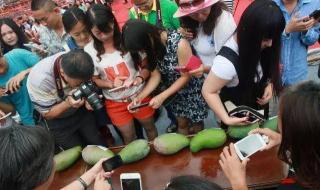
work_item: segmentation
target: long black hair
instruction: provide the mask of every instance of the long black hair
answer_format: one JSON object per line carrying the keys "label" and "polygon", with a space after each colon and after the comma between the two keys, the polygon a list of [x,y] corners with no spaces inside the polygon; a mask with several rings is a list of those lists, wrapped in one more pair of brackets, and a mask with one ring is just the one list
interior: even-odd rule
{"label": "long black hair", "polygon": [[282,139],[278,153],[280,158],[294,168],[298,180],[312,189],[320,189],[320,142],[319,138],[320,130],[320,84],[313,81],[308,81],[292,87],[288,89],[281,97],[280,101],[279,116],[281,124],[280,128],[282,135]]}
{"label": "long black hair", "polygon": [[[210,11],[210,13],[207,18],[203,23],[201,23],[203,28],[203,32],[207,35],[212,35],[212,33],[217,23],[217,21],[220,16],[224,10],[228,11],[228,7],[224,4],[226,3],[219,1],[211,6]],[[199,22],[193,19],[190,16],[186,15],[188,16],[181,17],[180,20],[182,27],[184,27],[193,30],[191,31],[196,31],[200,24]],[[179,4],[179,1],[176,2]]]}
{"label": "long black hair", "polygon": [[160,34],[164,30],[141,20],[130,20],[124,25],[123,30],[122,39],[124,48],[131,53],[134,63],[137,65],[142,61],[139,52],[145,52],[147,55],[147,59],[148,63],[147,68],[151,71],[155,69],[157,64],[157,60],[162,60],[166,52],[166,46],[162,43]]}
{"label": "long black hair", "polygon": [[28,39],[27,38],[23,32],[15,22],[10,18],[1,18],[0,21],[0,35],[1,33],[1,29],[4,24],[10,27],[17,36],[18,39],[17,42],[16,46],[11,46],[7,44],[3,41],[2,34],[0,38],[3,54],[4,54],[10,51],[15,48],[21,48],[29,50],[28,48],[27,48],[22,44],[27,43],[28,43]]}
{"label": "long black hair", "polygon": [[62,21],[64,26],[65,31],[68,33],[70,33],[70,32],[77,23],[80,22],[84,24],[85,25],[87,25],[87,19],[85,14],[81,9],[76,7],[72,7],[72,8],[67,9],[64,13],[62,17]]}
{"label": "long black hair", "polygon": [[53,158],[54,154],[54,142],[49,132],[42,127],[26,127],[15,124],[9,127],[0,129],[0,145],[1,149],[0,156],[1,161],[0,168],[0,189],[31,190],[45,183],[49,178],[54,169],[54,162]]}
{"label": "long black hair", "polygon": [[[93,4],[89,9],[87,12],[87,16],[88,20],[87,27],[89,31],[95,26],[102,32],[108,33],[109,32],[113,29],[113,40],[114,45],[117,50],[122,52],[121,39],[121,33],[116,19],[112,12],[111,8],[101,4]],[[105,50],[102,42],[99,40],[92,34],[92,35],[94,42],[94,47],[97,51],[97,56],[101,61],[101,55],[105,53]],[[113,24],[113,28],[112,27]]]}
{"label": "long black hair", "polygon": [[[273,84],[275,94],[278,95],[280,91],[281,82],[280,81],[279,64],[281,44],[281,34],[285,27],[285,20],[280,9],[276,4],[276,3],[270,0],[255,0],[244,12],[237,28],[237,37],[239,49],[239,71],[238,75],[239,79],[239,86],[245,92],[250,92],[253,85],[255,76],[257,76],[257,67],[260,61],[263,73],[263,77],[266,79],[270,79]],[[261,42],[265,39],[272,39],[272,46],[261,50]]]}

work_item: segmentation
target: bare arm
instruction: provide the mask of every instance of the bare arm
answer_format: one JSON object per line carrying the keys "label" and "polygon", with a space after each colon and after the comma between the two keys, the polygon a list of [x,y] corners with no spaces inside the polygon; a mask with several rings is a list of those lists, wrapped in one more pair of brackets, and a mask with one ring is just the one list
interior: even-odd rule
{"label": "bare arm", "polygon": [[147,83],[145,87],[143,89],[138,95],[136,98],[138,102],[142,100],[151,94],[156,88],[159,84],[161,80],[161,76],[160,72],[156,69],[152,72],[151,73],[150,78]]}
{"label": "bare arm", "polygon": [[99,88],[109,88],[109,89],[113,88],[113,82],[112,82],[108,80],[100,79],[100,77],[98,76],[93,76],[92,79]]}
{"label": "bare arm", "polygon": [[224,108],[224,107],[219,95],[220,90],[229,82],[228,80],[224,80],[215,75],[213,72],[210,72],[207,77],[202,88],[202,94],[209,106],[225,124],[230,125],[239,124],[237,125],[248,124],[244,122],[248,119],[246,117],[242,118],[230,117],[229,116]]}
{"label": "bare arm", "polygon": [[[179,91],[181,89],[188,83],[192,76],[187,73],[182,73],[180,78],[175,81],[170,87],[155,97],[150,101],[150,106],[151,106],[156,109],[157,108],[161,106],[164,101],[172,95]],[[177,55],[178,55],[179,66],[183,66],[186,65],[189,59],[192,55],[191,47],[190,46],[189,42],[185,39],[181,39],[181,40],[178,45]]]}

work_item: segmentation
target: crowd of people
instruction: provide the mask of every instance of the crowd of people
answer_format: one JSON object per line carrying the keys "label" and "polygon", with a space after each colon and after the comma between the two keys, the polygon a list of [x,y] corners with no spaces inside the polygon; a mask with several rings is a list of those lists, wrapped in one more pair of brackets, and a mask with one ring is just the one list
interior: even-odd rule
{"label": "crowd of people", "polygon": [[[161,107],[166,109],[170,122],[167,132],[175,131],[185,135],[194,134],[202,130],[210,108],[214,113],[219,125],[223,128],[228,125],[248,125],[248,116],[240,118],[229,116],[224,103],[229,100],[236,105],[245,105],[258,110],[264,110],[265,119],[269,117],[269,101],[280,96],[278,133],[265,129],[260,129],[250,132],[267,135],[270,140],[266,149],[280,145],[279,158],[291,165],[295,172],[297,183],[306,188],[319,189],[320,146],[317,137],[319,133],[319,100],[320,84],[313,82],[304,82],[307,78],[307,47],[318,41],[320,36],[320,19],[308,16],[314,11],[320,8],[320,2],[316,0],[255,0],[246,8],[237,26],[233,18],[232,9],[222,0],[132,0],[133,6],[128,12],[129,19],[121,29],[110,5],[112,1],[76,1],[66,9],[61,8],[52,0],[31,0],[32,23],[24,15],[16,19],[0,18],[0,108],[4,113],[15,112],[19,115],[21,126],[15,123],[10,127],[0,129],[0,145],[3,149],[0,154],[0,160],[7,160],[0,165],[0,178],[4,189],[47,189],[52,181],[54,170],[53,154],[79,145],[84,146],[92,144],[107,146],[113,146],[113,138],[108,125],[115,129],[125,145],[142,136],[144,129],[147,139],[151,141],[158,136],[156,123],[161,111]],[[221,152],[219,164],[234,189],[247,189],[245,170],[248,160],[240,161],[235,152],[234,145],[230,144]],[[77,180],[64,189],[80,189],[94,182],[95,189],[109,189],[110,185],[103,181],[113,173],[104,173],[101,167],[102,160]],[[217,185],[195,176],[183,176],[172,179],[165,190],[204,189],[221,189]],[[198,57],[202,63],[199,67],[191,70],[186,69],[193,57]],[[132,108],[144,103],[148,105],[137,109]],[[19,167],[13,163],[22,163]]]}

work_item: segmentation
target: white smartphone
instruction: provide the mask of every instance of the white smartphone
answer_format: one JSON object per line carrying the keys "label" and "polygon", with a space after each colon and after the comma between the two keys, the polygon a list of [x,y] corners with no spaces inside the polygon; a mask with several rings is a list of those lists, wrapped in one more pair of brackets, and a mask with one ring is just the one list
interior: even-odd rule
{"label": "white smartphone", "polygon": [[263,137],[259,134],[251,134],[244,138],[234,144],[235,149],[238,156],[241,160],[245,160],[243,159],[247,158],[265,147],[266,147],[267,143],[266,145],[267,140],[266,137]]}
{"label": "white smartphone", "polygon": [[121,186],[121,190],[142,190],[141,175],[138,173],[122,173],[120,176]]}

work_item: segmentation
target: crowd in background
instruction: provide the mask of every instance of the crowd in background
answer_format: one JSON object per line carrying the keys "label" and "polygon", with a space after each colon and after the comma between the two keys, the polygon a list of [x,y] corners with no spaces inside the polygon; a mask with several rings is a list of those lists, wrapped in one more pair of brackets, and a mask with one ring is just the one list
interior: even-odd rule
{"label": "crowd in background", "polygon": [[[248,125],[248,117],[230,117],[223,103],[230,101],[236,105],[246,105],[257,110],[264,110],[265,119],[269,117],[269,103],[272,98],[282,97],[279,106],[279,134],[268,130],[258,130],[251,132],[268,135],[270,139],[267,149],[280,144],[279,156],[295,169],[297,182],[301,185],[313,189],[319,188],[319,144],[315,136],[319,133],[318,108],[319,84],[311,82],[300,83],[307,79],[307,48],[319,40],[320,32],[319,18],[308,17],[312,12],[320,8],[320,2],[316,0],[255,0],[244,12],[237,26],[232,16],[234,1],[204,0],[132,0],[133,6],[128,12],[129,19],[121,30],[111,8],[112,1],[86,1],[76,0],[65,8],[59,7],[53,0],[31,0],[31,16],[23,15],[16,18],[0,18],[1,55],[0,60],[0,108],[4,113],[17,112],[17,123],[28,127],[39,125],[43,127],[27,128],[15,125],[11,128],[0,129],[1,146],[6,150],[14,149],[25,154],[34,146],[35,155],[26,156],[18,155],[13,160],[25,159],[28,163],[32,162],[34,156],[39,154],[38,164],[43,164],[41,175],[34,176],[34,183],[28,183],[27,189],[38,187],[47,188],[54,173],[52,158],[54,153],[79,145],[83,146],[93,144],[107,146],[112,146],[114,142],[109,126],[114,127],[125,145],[143,136],[143,129],[149,141],[159,136],[155,123],[164,107],[171,122],[166,132],[177,132],[185,135],[194,134],[202,130],[210,109],[214,112],[219,126],[223,128],[228,125]],[[239,162],[232,144],[223,150],[219,163],[234,189],[246,189],[245,170],[247,160]],[[105,177],[110,177],[111,173],[104,173],[99,163],[81,177],[89,184],[95,181],[95,189],[110,188],[108,184],[101,183]],[[194,176],[186,176],[174,179],[166,188],[179,190],[186,182],[203,184],[203,189],[219,189],[219,187]],[[24,178],[17,184],[13,182],[15,178],[8,174],[6,178],[1,178],[7,166],[0,166],[0,179],[4,179],[7,189],[18,189],[25,183]],[[201,65],[194,69],[187,69],[190,62],[195,59],[201,60]],[[76,181],[65,188],[70,189],[82,188],[83,182]],[[22,152],[16,143],[31,143]],[[132,108],[143,103],[149,105],[136,109]],[[0,160],[6,156],[5,151],[0,153]],[[37,146],[45,141],[47,145],[43,147]],[[31,142],[23,134],[30,135]],[[309,149],[303,157],[302,151]],[[286,151],[290,151],[289,158]]]}

